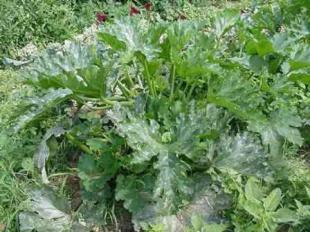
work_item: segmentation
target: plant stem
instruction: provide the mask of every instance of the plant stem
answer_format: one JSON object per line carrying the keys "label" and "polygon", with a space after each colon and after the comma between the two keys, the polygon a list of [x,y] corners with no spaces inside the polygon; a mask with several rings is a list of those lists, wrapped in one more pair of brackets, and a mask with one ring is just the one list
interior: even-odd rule
{"label": "plant stem", "polygon": [[115,103],[115,102],[106,98],[102,98],[101,101],[106,104],[109,105],[113,106]]}
{"label": "plant stem", "polygon": [[151,95],[154,96],[156,95],[155,90],[155,89],[151,80],[151,79],[147,63],[146,59],[144,62],[144,66],[146,73],[146,78],[150,91]]}
{"label": "plant stem", "polygon": [[190,99],[195,88],[196,87],[195,84],[193,84],[189,91],[187,99],[189,100]]}
{"label": "plant stem", "polygon": [[57,173],[49,175],[48,178],[56,177],[61,176],[66,176],[71,175],[72,176],[76,176],[76,173],[62,172],[64,173]]}
{"label": "plant stem", "polygon": [[128,98],[131,96],[131,93],[129,89],[119,81],[117,81],[117,83],[123,94]]}
{"label": "plant stem", "polygon": [[173,100],[174,92],[175,80],[175,76],[176,68],[175,64],[172,64],[171,68],[170,77],[171,85],[170,100],[171,101]]}
{"label": "plant stem", "polygon": [[85,145],[82,143],[77,139],[73,136],[70,134],[68,133],[65,135],[67,139],[77,146],[83,151],[88,154],[92,154],[91,150]]}
{"label": "plant stem", "polygon": [[128,83],[132,86],[129,87],[134,87],[135,83],[134,85],[134,82],[130,76],[128,72],[128,69],[126,69],[126,79],[130,82]]}

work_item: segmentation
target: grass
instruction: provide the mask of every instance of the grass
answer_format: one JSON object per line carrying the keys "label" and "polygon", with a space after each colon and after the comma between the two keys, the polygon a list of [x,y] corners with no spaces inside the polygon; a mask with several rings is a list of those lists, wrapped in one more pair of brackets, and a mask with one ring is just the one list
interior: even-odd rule
{"label": "grass", "polygon": [[0,0],[0,58],[7,56],[15,56],[18,50],[31,42],[36,45],[41,47],[51,42],[60,42],[70,38],[74,35],[81,32],[86,26],[88,26],[95,21],[95,12],[103,8],[103,2],[87,1],[82,1],[70,0],[66,1],[60,0],[29,0],[25,1],[15,0],[10,1]]}
{"label": "grass", "polygon": [[7,231],[16,231],[17,226],[15,218],[17,213],[21,210],[25,208],[25,200],[27,199],[27,195],[26,191],[29,186],[33,185],[33,181],[27,177],[27,173],[23,170],[16,172],[14,170],[16,163],[10,159],[7,160],[3,159],[0,162],[0,187],[1,185],[0,193],[0,223],[6,226]]}
{"label": "grass", "polygon": [[35,183],[34,172],[32,166],[32,158],[38,140],[38,136],[34,130],[30,129],[19,134],[12,134],[9,129],[13,123],[9,119],[14,116],[18,108],[17,107],[21,102],[32,94],[33,90],[25,86],[14,70],[0,70],[0,102],[1,106],[0,111],[0,165],[0,224],[6,225],[7,231],[16,231],[16,221],[15,219],[16,213],[25,207],[23,203],[27,197],[27,189]]}

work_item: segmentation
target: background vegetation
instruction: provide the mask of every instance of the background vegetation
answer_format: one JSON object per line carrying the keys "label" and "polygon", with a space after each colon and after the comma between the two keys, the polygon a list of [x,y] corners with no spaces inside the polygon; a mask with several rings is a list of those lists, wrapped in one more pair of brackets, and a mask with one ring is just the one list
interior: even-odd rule
{"label": "background vegetation", "polygon": [[96,1],[82,1],[70,0],[66,1],[60,0],[11,0],[13,1],[0,0],[0,7],[1,11],[0,20],[0,56],[14,56],[17,50],[25,46],[30,42],[40,47],[46,46],[49,42],[60,42],[70,38],[79,33],[87,26],[95,22],[95,12],[104,8],[102,2]]}

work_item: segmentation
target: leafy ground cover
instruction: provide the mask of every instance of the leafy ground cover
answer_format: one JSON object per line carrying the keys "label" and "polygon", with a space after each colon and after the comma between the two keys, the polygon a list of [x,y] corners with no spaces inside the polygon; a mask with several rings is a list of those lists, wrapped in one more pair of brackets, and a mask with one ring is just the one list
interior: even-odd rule
{"label": "leafy ground cover", "polygon": [[250,3],[201,5],[200,1],[171,3],[167,2],[135,2],[115,8],[112,19],[107,12],[99,12],[97,39],[93,43],[69,42],[63,47],[44,51],[30,64],[17,72],[6,70],[1,73],[1,132],[0,213],[1,223],[9,231],[168,231],[247,231],[308,231],[310,227],[310,176],[309,161],[310,103],[309,84],[310,80],[309,7],[306,0],[292,1],[285,0],[269,3]]}
{"label": "leafy ground cover", "polygon": [[70,0],[66,1],[58,0],[29,0],[25,1],[13,0],[12,1],[0,0],[0,58],[7,56],[20,57],[24,55],[19,52],[20,49],[29,44],[33,46],[41,47],[41,48],[52,42],[61,42],[72,37],[72,36],[82,32],[83,29],[95,21],[95,12],[105,9],[107,7],[104,1],[86,1]]}

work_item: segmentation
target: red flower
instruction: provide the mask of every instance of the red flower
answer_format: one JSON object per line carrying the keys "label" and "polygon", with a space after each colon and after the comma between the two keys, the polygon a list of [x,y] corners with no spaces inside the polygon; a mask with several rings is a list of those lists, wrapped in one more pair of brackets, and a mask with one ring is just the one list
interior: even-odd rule
{"label": "red flower", "polygon": [[153,6],[151,2],[147,2],[149,3],[145,3],[143,6],[145,9],[149,11],[149,9],[150,11]]}
{"label": "red flower", "polygon": [[101,12],[97,12],[96,14],[96,18],[98,23],[102,23],[106,21],[108,17],[105,13]]}
{"label": "red flower", "polygon": [[137,15],[135,14],[140,14],[140,10],[137,8],[133,6],[131,6],[130,9],[130,16]]}

